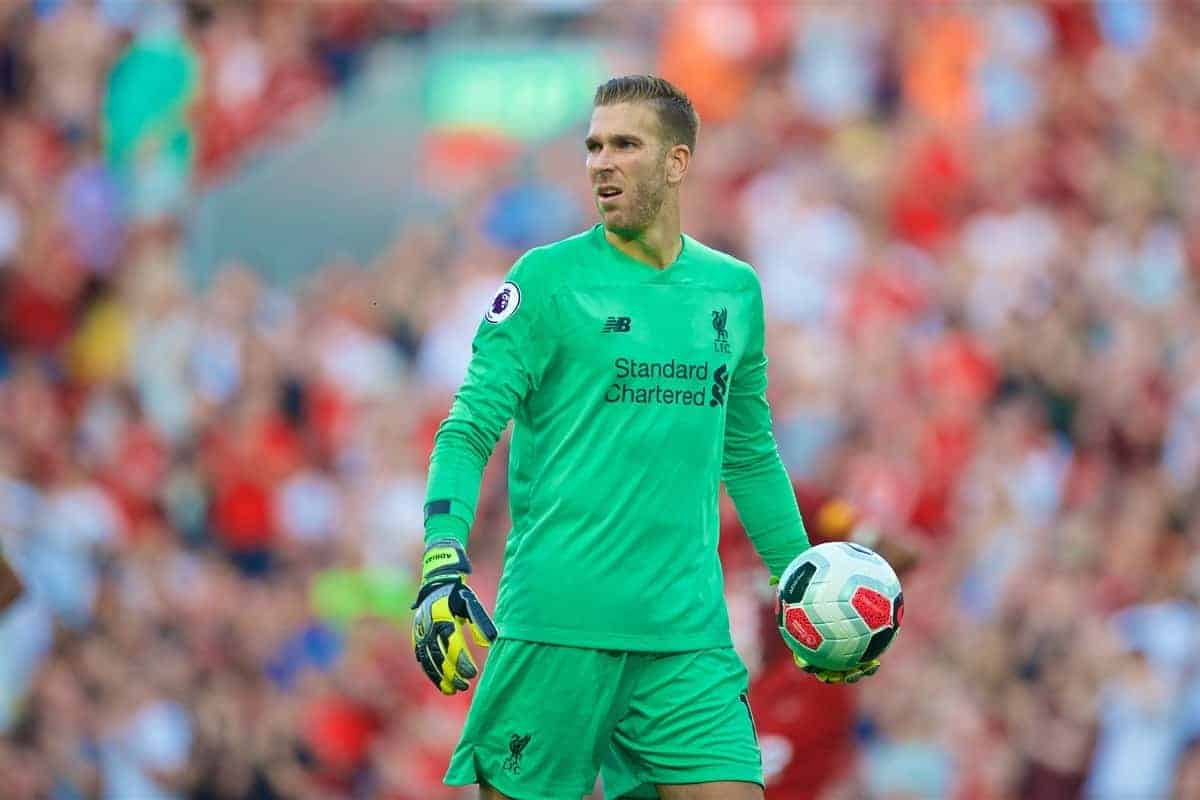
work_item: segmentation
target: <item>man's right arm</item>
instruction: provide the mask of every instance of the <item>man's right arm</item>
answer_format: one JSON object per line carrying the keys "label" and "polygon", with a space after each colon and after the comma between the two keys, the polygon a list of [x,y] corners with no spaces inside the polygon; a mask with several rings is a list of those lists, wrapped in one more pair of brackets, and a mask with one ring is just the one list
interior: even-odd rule
{"label": "man's right arm", "polygon": [[422,561],[421,585],[413,606],[412,642],[416,659],[430,680],[447,696],[466,689],[479,672],[468,646],[467,629],[476,645],[487,647],[499,633],[477,596],[465,582],[472,569],[465,548],[474,516],[483,470],[499,436],[524,399],[537,387],[549,350],[541,321],[544,299],[526,254],[513,268],[498,291],[477,330],[467,376],[456,395],[447,419],[440,425],[431,457],[425,504],[425,551]]}
{"label": "man's right arm", "polygon": [[473,521],[483,471],[500,435],[526,396],[538,385],[550,348],[543,322],[548,300],[539,284],[544,275],[536,275],[528,253],[515,264],[484,315],[474,339],[467,376],[456,395],[447,419],[439,427],[430,463],[425,506],[425,543],[452,538],[465,545]]}

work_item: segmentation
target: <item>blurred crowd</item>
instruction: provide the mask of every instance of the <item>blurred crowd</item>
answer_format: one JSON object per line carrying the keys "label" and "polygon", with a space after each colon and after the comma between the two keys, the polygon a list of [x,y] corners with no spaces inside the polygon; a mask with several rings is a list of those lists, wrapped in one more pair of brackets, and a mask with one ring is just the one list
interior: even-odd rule
{"label": "blurred crowd", "polygon": [[[546,0],[504,7],[436,2],[246,3],[40,0],[0,6],[0,542],[31,590],[0,622],[0,779],[4,798],[368,798],[434,800],[473,796],[439,784],[470,698],[438,695],[412,660],[406,621],[421,544],[424,473],[433,435],[466,368],[471,337],[495,286],[521,251],[593,223],[579,136],[545,141],[529,152],[428,138],[423,184],[445,213],[407,222],[373,263],[336,262],[288,287],[263,282],[252,263],[230,264],[205,286],[190,280],[180,250],[189,199],[283,137],[300,135],[379,41],[410,42],[450,30],[621,41],[620,71],[657,71],[689,91],[704,121],[685,195],[685,230],[755,265],[765,288],[775,432],[814,540],[858,533],[916,563],[904,572],[907,619],[879,674],[856,687],[824,687],[793,669],[772,626],[765,575],[727,507],[722,544],[736,643],[749,665],[771,799],[893,798],[1182,800],[1200,796],[1200,13],[1189,3],[783,4],[758,0],[632,5],[585,0]],[[502,442],[486,473],[471,548],[480,594],[493,600],[508,522]]]}

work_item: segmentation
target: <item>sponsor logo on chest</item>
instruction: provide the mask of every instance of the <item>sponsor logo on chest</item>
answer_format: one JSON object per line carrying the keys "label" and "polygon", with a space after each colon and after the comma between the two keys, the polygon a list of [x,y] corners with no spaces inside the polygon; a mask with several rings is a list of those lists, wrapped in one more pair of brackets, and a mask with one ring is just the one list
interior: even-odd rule
{"label": "sponsor logo on chest", "polygon": [[[604,388],[605,403],[644,405],[677,405],[720,408],[725,404],[730,375],[728,363],[711,363],[702,357],[664,358],[633,356],[619,356],[612,361],[612,381]],[[732,351],[728,329],[728,308],[721,307],[712,310],[710,319],[713,332],[713,352],[728,356]],[[605,317],[600,328],[601,334],[626,334],[634,330],[631,316],[615,313]]]}

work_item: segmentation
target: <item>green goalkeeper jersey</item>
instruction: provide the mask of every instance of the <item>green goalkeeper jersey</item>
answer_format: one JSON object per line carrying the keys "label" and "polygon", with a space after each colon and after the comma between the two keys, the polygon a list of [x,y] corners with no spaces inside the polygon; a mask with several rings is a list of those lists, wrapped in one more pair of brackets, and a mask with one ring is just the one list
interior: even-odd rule
{"label": "green goalkeeper jersey", "polygon": [[756,549],[776,577],[808,544],[790,482],[777,452],[766,397],[763,302],[758,278],[748,265],[684,235],[679,257],[665,269],[655,269],[615,249],[599,224],[590,231],[528,252],[514,265],[479,325],[466,378],[437,434],[426,491],[426,542],[451,536],[466,544],[484,467],[502,431],[512,419],[509,483],[512,522],[495,612],[501,637],[601,649],[667,652],[728,646],[731,642],[717,547],[719,532],[718,491],[722,480]]}

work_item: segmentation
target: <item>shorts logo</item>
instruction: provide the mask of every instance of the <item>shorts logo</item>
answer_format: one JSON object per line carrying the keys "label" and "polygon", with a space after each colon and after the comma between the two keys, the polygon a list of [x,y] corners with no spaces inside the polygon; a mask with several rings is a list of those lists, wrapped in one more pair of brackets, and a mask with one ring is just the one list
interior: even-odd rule
{"label": "shorts logo", "polygon": [[519,288],[514,282],[505,282],[501,286],[492,301],[491,305],[485,315],[486,321],[493,324],[500,323],[515,313],[520,303],[521,296]]}
{"label": "shorts logo", "polygon": [[523,753],[531,739],[531,735],[526,735],[522,736],[515,733],[511,735],[509,742],[509,749],[510,753],[503,763],[503,769],[513,774],[519,774],[521,770],[520,764]]}

